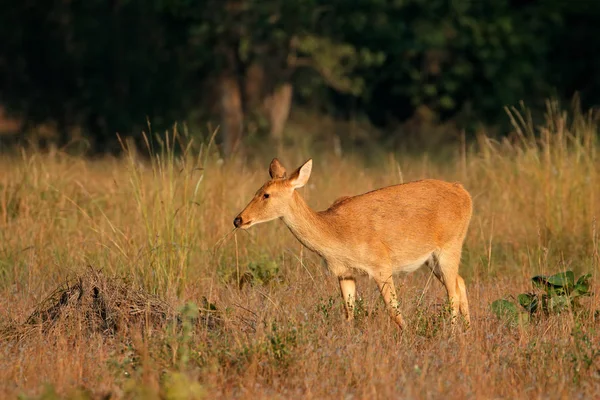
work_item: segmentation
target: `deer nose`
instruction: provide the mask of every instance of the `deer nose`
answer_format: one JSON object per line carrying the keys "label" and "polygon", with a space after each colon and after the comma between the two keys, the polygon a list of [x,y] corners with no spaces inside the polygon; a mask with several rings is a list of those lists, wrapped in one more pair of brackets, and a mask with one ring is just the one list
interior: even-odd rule
{"label": "deer nose", "polygon": [[242,218],[238,216],[234,219],[233,223],[236,228],[239,228],[242,224]]}

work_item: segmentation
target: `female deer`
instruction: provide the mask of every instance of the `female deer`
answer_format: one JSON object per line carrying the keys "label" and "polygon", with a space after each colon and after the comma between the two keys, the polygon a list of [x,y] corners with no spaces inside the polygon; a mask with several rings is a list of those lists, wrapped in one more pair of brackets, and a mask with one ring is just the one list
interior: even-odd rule
{"label": "female deer", "polygon": [[467,296],[464,280],[458,275],[462,247],[472,213],[472,202],[469,193],[459,184],[430,179],[386,187],[357,196],[341,198],[325,211],[315,212],[306,203],[296,190],[307,184],[312,168],[312,159],[306,162],[288,177],[285,169],[276,158],[270,164],[269,172],[272,179],[261,187],[247,206],[234,220],[235,228],[246,229],[256,224],[280,218],[303,245],[323,257],[331,271],[338,277],[348,320],[353,319],[356,288],[354,274],[357,270],[366,272],[375,280],[393,320],[402,328],[403,320],[398,309],[397,299],[392,276],[398,272],[411,272],[425,265],[431,268],[436,277],[445,285],[452,308],[453,321],[460,311],[468,324],[470,320]]}

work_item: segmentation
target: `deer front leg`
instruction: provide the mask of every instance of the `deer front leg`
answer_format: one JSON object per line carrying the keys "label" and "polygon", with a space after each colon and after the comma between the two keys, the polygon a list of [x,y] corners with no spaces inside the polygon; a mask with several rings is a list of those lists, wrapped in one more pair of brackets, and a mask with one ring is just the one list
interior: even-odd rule
{"label": "deer front leg", "polygon": [[401,330],[403,328],[404,322],[399,310],[396,292],[391,274],[387,279],[375,279],[390,315],[394,321],[398,326]]}
{"label": "deer front leg", "polygon": [[340,276],[339,278],[338,276],[341,293],[343,299],[346,312],[346,319],[349,321],[353,320],[354,316],[354,312],[356,295],[356,283],[354,277],[348,277]]}

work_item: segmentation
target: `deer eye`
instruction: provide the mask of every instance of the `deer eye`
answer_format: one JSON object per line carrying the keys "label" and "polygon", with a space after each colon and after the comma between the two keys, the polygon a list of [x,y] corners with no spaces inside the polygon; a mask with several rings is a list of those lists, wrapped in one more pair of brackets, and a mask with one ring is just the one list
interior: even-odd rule
{"label": "deer eye", "polygon": [[270,196],[270,194],[266,193],[264,193],[263,198],[264,199],[268,199]]}

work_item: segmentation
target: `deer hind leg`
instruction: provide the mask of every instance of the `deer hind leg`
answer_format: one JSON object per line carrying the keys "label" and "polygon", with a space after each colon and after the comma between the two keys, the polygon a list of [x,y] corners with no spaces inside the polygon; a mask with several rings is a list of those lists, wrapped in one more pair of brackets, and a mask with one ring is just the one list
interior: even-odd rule
{"label": "deer hind leg", "polygon": [[346,312],[346,318],[348,321],[353,320],[354,316],[355,303],[356,297],[356,282],[354,277],[340,276],[338,278],[342,296]]}
{"label": "deer hind leg", "polygon": [[457,275],[457,284],[460,294],[460,306],[459,304],[460,311],[466,321],[467,325],[470,325],[470,317],[468,301],[466,289],[466,286],[463,279],[460,275]]}
{"label": "deer hind leg", "polygon": [[448,298],[451,304],[452,310],[452,320],[454,324],[459,312],[463,315],[467,323],[470,323],[470,318],[466,288],[462,277],[458,273],[461,255],[461,250],[459,246],[458,250],[454,249],[445,249],[433,255],[433,261],[428,263],[436,276],[445,287],[447,291]]}
{"label": "deer hind leg", "polygon": [[387,308],[393,321],[402,329],[404,325],[403,319],[400,313],[394,284],[391,273],[386,277],[385,276],[379,277],[374,277]]}

